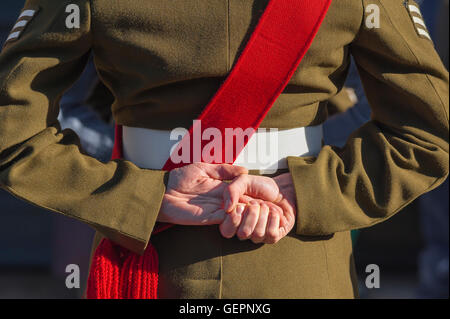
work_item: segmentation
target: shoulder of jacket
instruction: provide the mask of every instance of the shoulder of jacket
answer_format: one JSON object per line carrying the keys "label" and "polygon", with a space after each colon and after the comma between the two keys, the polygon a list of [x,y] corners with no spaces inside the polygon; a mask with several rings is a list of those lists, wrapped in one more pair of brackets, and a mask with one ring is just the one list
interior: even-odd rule
{"label": "shoulder of jacket", "polygon": [[9,48],[13,44],[35,45],[39,42],[48,40],[51,41],[56,40],[62,42],[70,42],[90,32],[90,11],[89,6],[90,0],[27,0],[24,5],[21,11],[17,14],[17,18],[11,29],[11,30],[4,43],[3,49]]}

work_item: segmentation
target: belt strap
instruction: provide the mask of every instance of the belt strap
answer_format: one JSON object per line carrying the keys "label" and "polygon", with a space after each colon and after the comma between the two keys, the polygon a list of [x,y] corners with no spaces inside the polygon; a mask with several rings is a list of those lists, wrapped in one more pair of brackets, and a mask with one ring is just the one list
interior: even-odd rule
{"label": "belt strap", "polygon": [[[302,127],[282,130],[270,129],[259,129],[251,138],[246,146],[235,160],[234,164],[244,167],[250,170],[258,170],[262,173],[267,174],[275,173],[279,169],[288,169],[287,157],[292,156],[300,157],[303,156],[316,156],[320,151],[322,147],[323,132],[321,125],[317,126]],[[174,131],[169,131],[123,126],[123,151],[124,159],[129,160],[139,167],[147,169],[153,169],[160,170],[165,164],[172,150],[176,145],[180,137],[173,139],[170,138]],[[187,130],[178,131],[180,135],[184,134]],[[206,160],[211,163],[211,158],[206,158]]]}

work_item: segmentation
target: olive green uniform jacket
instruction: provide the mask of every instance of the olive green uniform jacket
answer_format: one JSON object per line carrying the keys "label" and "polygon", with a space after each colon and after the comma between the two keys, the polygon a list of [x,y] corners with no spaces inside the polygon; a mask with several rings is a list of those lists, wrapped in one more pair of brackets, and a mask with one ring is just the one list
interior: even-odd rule
{"label": "olive green uniform jacket", "polygon": [[[354,133],[343,149],[325,146],[317,157],[289,157],[288,162],[297,195],[297,222],[294,230],[277,244],[267,245],[222,238],[216,226],[177,226],[151,238],[160,255],[160,298],[313,298],[354,297],[356,292],[349,230],[367,227],[385,220],[422,194],[438,186],[448,176],[448,74],[428,38],[419,32],[411,14],[402,0],[334,0],[315,41],[286,88],[262,123],[262,127],[283,129],[321,124],[327,117],[327,101],[339,92],[345,81],[351,54],[356,60],[372,109],[372,120]],[[164,192],[166,172],[142,169],[125,160],[102,163],[86,155],[80,147],[78,137],[70,130],[61,130],[57,120],[59,99],[81,73],[89,54],[93,53],[100,78],[115,95],[112,111],[117,123],[129,126],[169,130],[178,127],[189,127],[226,77],[249,38],[268,0],[27,0],[24,9],[39,8],[16,40],[7,42],[0,56],[0,186],[16,196],[41,207],[76,218],[93,226],[99,233],[136,252],[142,252],[150,240]],[[80,7],[80,28],[68,28],[66,6],[74,3]],[[379,11],[379,29],[374,21],[377,7]]]}

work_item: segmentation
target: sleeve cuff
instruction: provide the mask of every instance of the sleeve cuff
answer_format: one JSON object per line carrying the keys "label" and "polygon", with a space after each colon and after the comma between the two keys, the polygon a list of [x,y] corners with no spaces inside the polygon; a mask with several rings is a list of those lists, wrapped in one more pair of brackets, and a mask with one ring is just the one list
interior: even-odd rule
{"label": "sleeve cuff", "polygon": [[336,210],[328,204],[333,201],[332,197],[325,200],[324,196],[327,196],[327,181],[322,180],[316,170],[317,165],[314,165],[316,157],[288,157],[288,166],[292,177],[296,195],[297,213],[296,233],[299,235],[312,236],[316,236],[329,235],[333,233],[333,214],[336,214]]}
{"label": "sleeve cuff", "polygon": [[141,254],[145,251],[156,223],[166,188],[169,172],[157,170],[150,170],[140,169],[139,176],[136,181],[135,188],[127,191],[128,195],[123,197],[129,202],[123,204],[121,218],[116,218],[115,223],[108,227],[100,226],[94,227],[105,236],[119,245],[136,253]]}

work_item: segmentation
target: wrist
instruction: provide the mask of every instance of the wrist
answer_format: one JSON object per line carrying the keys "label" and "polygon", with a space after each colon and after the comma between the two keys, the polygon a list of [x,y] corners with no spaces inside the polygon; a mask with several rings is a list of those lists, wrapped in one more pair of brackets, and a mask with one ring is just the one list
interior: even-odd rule
{"label": "wrist", "polygon": [[277,176],[273,178],[280,190],[285,189],[293,188],[294,186],[292,177],[290,173],[288,172],[289,173],[284,173]]}

